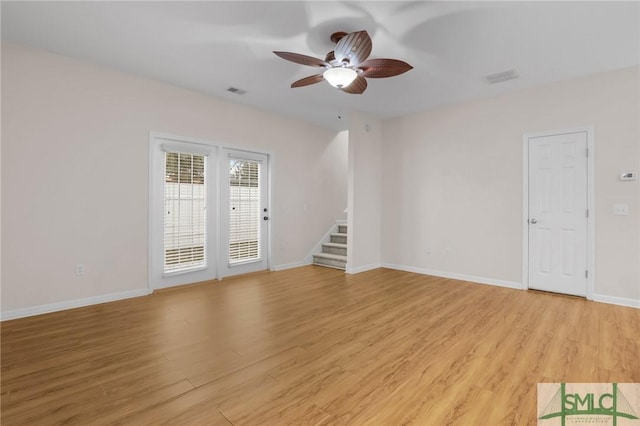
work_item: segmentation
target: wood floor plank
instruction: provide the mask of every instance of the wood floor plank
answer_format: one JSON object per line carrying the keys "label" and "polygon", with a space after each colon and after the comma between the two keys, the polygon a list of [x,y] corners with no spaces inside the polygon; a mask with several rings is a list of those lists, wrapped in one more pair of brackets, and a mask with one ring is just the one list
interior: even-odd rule
{"label": "wood floor plank", "polygon": [[536,424],[536,383],[541,382],[640,382],[640,310],[536,291],[521,291],[385,269],[351,275],[314,265],[280,272],[270,272],[165,290],[149,296],[32,317],[2,322],[0,346],[0,420],[3,425],[52,424],[102,425],[370,425],[393,424],[440,425],[485,425]]}
{"label": "wood floor plank", "polygon": [[[277,385],[277,381],[265,374],[252,376],[248,379],[242,375],[232,374],[223,378],[197,388],[173,398],[169,398],[164,401],[159,401],[151,407],[142,407],[132,413],[125,413],[116,420],[103,422],[102,419],[96,419],[97,424],[139,425],[178,424],[177,419],[187,418],[200,412],[214,409],[220,413],[219,406],[227,400],[236,401],[242,401],[254,394],[262,394]],[[122,413],[114,412],[116,416]]]}

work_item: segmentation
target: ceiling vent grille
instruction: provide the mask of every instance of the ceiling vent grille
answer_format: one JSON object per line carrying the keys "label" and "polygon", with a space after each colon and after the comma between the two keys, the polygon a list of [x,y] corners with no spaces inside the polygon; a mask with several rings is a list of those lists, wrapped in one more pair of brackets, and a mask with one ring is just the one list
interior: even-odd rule
{"label": "ceiling vent grille", "polygon": [[510,70],[485,76],[485,80],[490,84],[495,84],[511,80],[518,79],[520,76],[519,72],[515,69]]}
{"label": "ceiling vent grille", "polygon": [[247,93],[247,91],[245,90],[234,87],[230,87],[226,89],[229,92],[239,95],[243,95]]}

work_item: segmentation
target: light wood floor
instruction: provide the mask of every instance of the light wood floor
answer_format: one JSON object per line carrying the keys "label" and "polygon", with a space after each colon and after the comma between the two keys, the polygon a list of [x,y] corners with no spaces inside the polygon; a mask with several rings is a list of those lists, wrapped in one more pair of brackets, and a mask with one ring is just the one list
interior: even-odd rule
{"label": "light wood floor", "polygon": [[260,274],[166,291],[145,297],[2,323],[1,425],[99,424],[322,425],[330,424],[505,425],[535,424],[536,382],[640,382],[640,310],[544,293],[521,291],[381,269],[351,276],[335,270],[312,266],[287,271]]}

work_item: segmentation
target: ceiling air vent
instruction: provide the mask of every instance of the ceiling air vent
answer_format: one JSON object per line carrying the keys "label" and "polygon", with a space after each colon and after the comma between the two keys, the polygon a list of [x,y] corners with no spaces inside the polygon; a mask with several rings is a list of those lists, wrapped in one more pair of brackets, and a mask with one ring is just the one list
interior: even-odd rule
{"label": "ceiling air vent", "polygon": [[228,87],[230,88],[225,89],[229,92],[239,95],[243,95],[247,93],[247,91],[245,90],[233,87]]}
{"label": "ceiling air vent", "polygon": [[495,84],[519,78],[520,75],[517,70],[513,69],[510,70],[485,76],[485,80],[490,84]]}

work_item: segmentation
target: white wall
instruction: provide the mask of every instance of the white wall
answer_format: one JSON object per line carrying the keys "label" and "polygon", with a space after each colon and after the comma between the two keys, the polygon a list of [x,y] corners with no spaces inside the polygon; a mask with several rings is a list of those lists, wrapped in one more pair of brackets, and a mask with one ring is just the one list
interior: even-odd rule
{"label": "white wall", "polygon": [[349,161],[348,178],[348,242],[347,273],[355,273],[380,267],[381,257],[381,152],[382,143],[380,122],[372,117],[359,113],[351,113],[349,120],[349,138],[348,157]]}
{"label": "white wall", "polygon": [[[347,200],[347,135],[146,79],[121,73],[87,63],[13,44],[2,43],[2,313],[6,312],[139,290],[147,287],[148,231],[148,168],[149,132],[154,131],[202,139],[229,146],[264,151],[272,154],[272,260],[275,267],[300,262],[336,219],[342,216]],[[86,276],[76,277],[73,272],[76,262],[85,264]]]}
{"label": "white wall", "polygon": [[[450,275],[463,275],[490,282],[518,286],[522,280],[522,136],[526,133],[590,126],[595,128],[595,258],[595,291],[598,295],[640,301],[640,197],[639,182],[620,182],[617,178],[622,171],[640,171],[640,88],[639,69],[635,67],[517,92],[494,98],[429,111],[383,122],[382,173],[382,263],[417,270],[427,270]],[[630,216],[613,216],[613,203],[628,203]]]}
{"label": "white wall", "polygon": [[[147,282],[148,222],[148,154],[149,130],[208,140],[235,147],[267,151],[273,155],[272,228],[273,266],[297,264],[343,212],[347,199],[347,143],[349,147],[350,272],[385,264],[468,276],[516,285],[521,281],[522,134],[526,133],[594,125],[596,149],[596,257],[595,292],[602,295],[640,301],[640,194],[638,182],[619,182],[616,176],[623,171],[640,171],[639,85],[638,68],[626,69],[385,121],[355,113],[350,119],[350,134],[338,133],[153,81],[13,44],[2,44],[2,147],[1,170],[2,210],[2,313],[146,289]],[[629,203],[630,216],[612,216],[612,203]],[[86,276],[74,276],[74,264],[84,263]]]}

